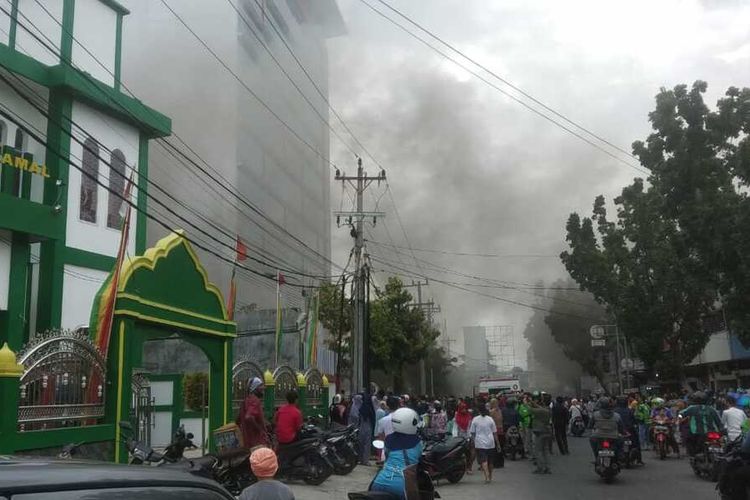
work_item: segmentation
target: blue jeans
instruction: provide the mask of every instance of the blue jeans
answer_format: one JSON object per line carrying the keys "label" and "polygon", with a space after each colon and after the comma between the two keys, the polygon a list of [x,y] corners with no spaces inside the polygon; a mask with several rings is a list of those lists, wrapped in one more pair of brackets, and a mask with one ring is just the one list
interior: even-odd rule
{"label": "blue jeans", "polygon": [[644,449],[648,446],[648,439],[649,431],[648,433],[649,428],[648,424],[642,423],[638,425],[639,436],[639,440],[641,448]]}

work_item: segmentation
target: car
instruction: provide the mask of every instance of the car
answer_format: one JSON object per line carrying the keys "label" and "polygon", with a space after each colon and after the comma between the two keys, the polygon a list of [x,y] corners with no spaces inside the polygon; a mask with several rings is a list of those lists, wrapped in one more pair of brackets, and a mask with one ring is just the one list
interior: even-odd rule
{"label": "car", "polygon": [[117,500],[122,499],[145,500],[233,500],[233,496],[214,481],[192,475],[184,468],[123,465],[101,462],[28,458],[6,457],[0,459],[0,500]]}

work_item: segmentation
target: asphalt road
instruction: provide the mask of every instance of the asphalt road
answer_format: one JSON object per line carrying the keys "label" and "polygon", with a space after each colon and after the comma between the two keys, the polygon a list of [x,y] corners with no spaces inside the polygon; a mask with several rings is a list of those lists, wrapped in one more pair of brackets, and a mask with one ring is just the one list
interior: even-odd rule
{"label": "asphalt road", "polygon": [[[529,461],[506,462],[506,468],[495,471],[493,484],[485,485],[480,472],[467,476],[456,486],[443,481],[437,486],[442,499],[471,500],[502,498],[526,500],[579,500],[624,500],[658,498],[683,498],[693,500],[718,499],[714,483],[697,478],[692,472],[686,458],[681,459],[669,458],[663,462],[647,451],[644,456],[645,467],[622,471],[612,484],[605,484],[593,470],[592,457],[587,438],[569,438],[571,455],[563,456],[555,454],[552,458],[552,475],[531,475],[532,465]],[[315,487],[298,484],[291,485],[297,500],[346,500],[348,491],[364,491],[377,470],[373,467],[358,467],[351,475],[343,477],[333,476],[322,485]]]}

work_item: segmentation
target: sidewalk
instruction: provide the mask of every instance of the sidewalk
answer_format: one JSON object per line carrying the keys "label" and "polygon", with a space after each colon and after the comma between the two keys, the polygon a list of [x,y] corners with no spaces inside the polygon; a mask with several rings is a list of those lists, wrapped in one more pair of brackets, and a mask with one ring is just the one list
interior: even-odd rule
{"label": "sidewalk", "polygon": [[372,466],[363,466],[359,465],[348,476],[341,476],[333,475],[327,479],[324,483],[318,486],[311,486],[307,485],[302,482],[294,482],[289,484],[297,499],[306,500],[347,500],[347,492],[362,491],[366,490],[377,471],[376,467]]}

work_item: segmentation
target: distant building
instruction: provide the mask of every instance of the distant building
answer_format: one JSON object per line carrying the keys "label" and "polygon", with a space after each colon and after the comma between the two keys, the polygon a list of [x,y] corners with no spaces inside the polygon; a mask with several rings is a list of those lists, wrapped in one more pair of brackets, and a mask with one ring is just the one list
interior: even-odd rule
{"label": "distant building", "polygon": [[465,364],[467,376],[476,379],[481,376],[490,375],[491,369],[489,355],[489,345],[486,333],[486,328],[482,326],[463,327]]}

